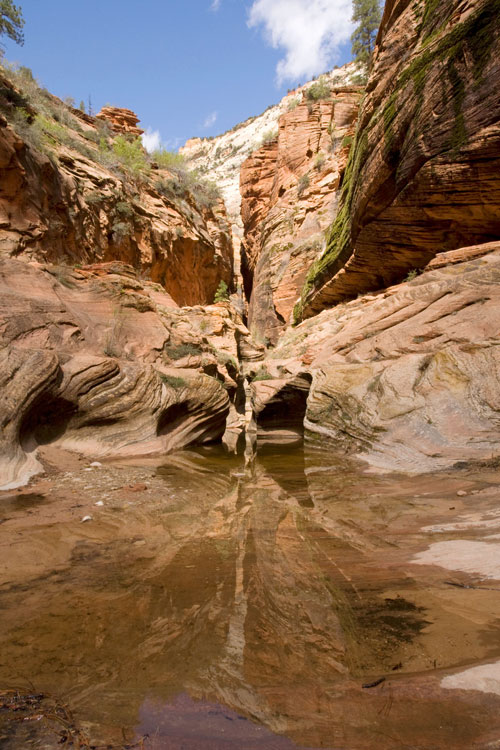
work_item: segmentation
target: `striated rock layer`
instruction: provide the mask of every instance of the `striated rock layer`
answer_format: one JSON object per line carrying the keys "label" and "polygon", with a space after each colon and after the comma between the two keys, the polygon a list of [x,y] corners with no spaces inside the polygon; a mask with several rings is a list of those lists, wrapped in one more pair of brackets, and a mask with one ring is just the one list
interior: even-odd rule
{"label": "striated rock layer", "polygon": [[343,180],[342,208],[329,236],[327,251],[309,272],[295,318],[308,317],[345,298],[354,297],[358,292],[381,288],[400,279],[412,269],[420,269],[439,251],[500,239],[500,12],[499,0],[450,0],[446,3],[387,0],[377,42],[374,61],[360,115],[356,139]]}
{"label": "striated rock layer", "polygon": [[243,275],[246,293],[249,300],[249,326],[254,334],[275,344],[278,336],[290,318],[292,310],[304,282],[307,269],[324,249],[324,233],[337,214],[337,194],[340,178],[345,166],[354,130],[362,88],[353,86],[333,89],[330,98],[315,102],[305,99],[280,116],[277,137],[253,153],[241,167],[242,217],[245,233],[242,245]]}
{"label": "striated rock layer", "polygon": [[253,351],[248,332],[226,303],[207,307],[178,308],[172,298],[157,284],[139,281],[131,267],[117,262],[86,267],[77,270],[5,258],[0,260],[0,488],[18,487],[41,469],[36,453],[38,446],[50,443],[95,457],[102,456],[167,452],[194,443],[221,439],[239,376],[238,358]]}
{"label": "striated rock layer", "polygon": [[[500,414],[500,241],[441,253],[415,279],[337,306],[287,332],[265,362],[267,380],[253,384],[257,421],[264,430],[269,426],[269,416],[282,420],[282,414],[301,414],[309,437],[333,441],[334,447],[357,455],[379,469],[419,472],[444,468],[462,461],[490,459],[498,454]],[[307,377],[312,381],[308,395],[304,385]]]}
{"label": "striated rock layer", "polygon": [[178,195],[169,186],[172,175],[166,170],[151,169],[140,147],[120,161],[113,147],[113,136],[109,137],[99,121],[67,107],[54,96],[35,88],[33,106],[13,87],[8,78],[0,76],[0,256],[33,259],[45,262],[75,264],[120,260],[133,266],[145,277],[162,284],[179,305],[210,304],[221,279],[232,286],[233,252],[229,226],[222,201],[201,204],[188,189]]}

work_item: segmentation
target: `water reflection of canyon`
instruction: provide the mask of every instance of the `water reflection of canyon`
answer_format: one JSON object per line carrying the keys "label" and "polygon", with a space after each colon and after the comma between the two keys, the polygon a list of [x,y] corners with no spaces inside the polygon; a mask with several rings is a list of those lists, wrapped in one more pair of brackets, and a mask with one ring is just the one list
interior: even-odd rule
{"label": "water reflection of canyon", "polygon": [[[456,482],[464,483],[464,474],[416,478],[375,477],[318,451],[264,447],[251,468],[215,448],[186,453],[155,463],[114,465],[86,474],[69,471],[43,502],[22,493],[3,500],[0,538],[5,566],[0,594],[0,678],[3,686],[28,680],[38,689],[62,696],[98,736],[112,738],[124,727],[126,738],[156,732],[156,747],[265,747],[388,748],[481,747],[499,730],[497,695],[441,689],[440,680],[451,669],[500,658],[500,594],[449,586],[445,581],[456,576],[440,568],[412,564],[412,557],[429,544],[425,528],[457,511]],[[109,498],[90,524],[54,515],[59,497],[74,505],[80,491],[94,499]],[[466,476],[487,511],[498,477],[484,472]],[[148,491],[125,501],[118,487],[147,474]],[[216,726],[217,709],[229,728],[222,739]],[[250,727],[241,734],[237,719]]]}

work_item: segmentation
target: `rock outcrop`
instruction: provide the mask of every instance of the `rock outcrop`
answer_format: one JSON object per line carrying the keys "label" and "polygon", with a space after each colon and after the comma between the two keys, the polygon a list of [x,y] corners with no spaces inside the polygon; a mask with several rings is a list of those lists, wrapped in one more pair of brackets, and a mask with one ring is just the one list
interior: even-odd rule
{"label": "rock outcrop", "polygon": [[60,101],[29,83],[28,93],[19,93],[7,78],[0,80],[0,119],[0,257],[22,257],[46,262],[76,264],[120,260],[133,266],[145,277],[162,284],[179,305],[210,304],[221,279],[231,286],[233,258],[231,232],[221,200],[200,202],[189,189],[178,185],[166,169],[152,169],[138,141],[123,153],[100,127],[98,120],[78,115]]}
{"label": "rock outcrop", "polygon": [[500,6],[498,0],[451,0],[445,3],[387,0],[377,41],[373,66],[361,112],[355,142],[343,180],[342,208],[330,234],[326,253],[311,267],[296,314],[297,319],[308,317],[341,300],[369,290],[379,289],[404,277],[410,270],[422,268],[438,252],[500,238],[500,100],[498,93],[500,78]]}
{"label": "rock outcrop", "polygon": [[50,443],[93,456],[102,456],[167,452],[194,443],[220,440],[225,430],[231,402],[238,389],[240,346],[252,350],[248,332],[227,304],[180,309],[159,284],[139,281],[131,267],[118,262],[85,267],[80,269],[2,258],[0,262],[0,402],[1,440],[0,483],[2,488],[18,486],[41,469],[35,452],[39,445]]}
{"label": "rock outcrop", "polygon": [[[306,433],[324,443],[329,438],[336,449],[359,456],[378,469],[416,472],[441,469],[462,461],[485,460],[498,455],[498,436],[500,428],[500,332],[498,324],[500,312],[500,241],[441,253],[414,279],[383,291],[338,305],[288,331],[264,363],[267,381],[254,383],[257,420],[266,429],[265,407],[271,403],[275,414],[290,412],[287,406],[293,394],[295,399],[294,414],[299,413],[302,402]],[[304,381],[308,375],[312,382],[309,393],[304,393]]]}
{"label": "rock outcrop", "polygon": [[133,111],[128,109],[110,106],[104,106],[96,116],[96,119],[110,123],[111,127],[114,132],[127,135],[131,135],[135,137],[141,136],[144,132],[138,125],[139,119]]}
{"label": "rock outcrop", "polygon": [[242,247],[242,269],[246,295],[249,300],[249,326],[254,335],[275,345],[279,334],[290,319],[293,307],[303,285],[307,269],[324,249],[324,232],[336,216],[338,186],[347,158],[354,131],[362,88],[358,87],[333,88],[329,98],[313,101],[305,97],[281,116],[276,137],[256,151],[243,163],[241,170],[242,217],[244,228]]}

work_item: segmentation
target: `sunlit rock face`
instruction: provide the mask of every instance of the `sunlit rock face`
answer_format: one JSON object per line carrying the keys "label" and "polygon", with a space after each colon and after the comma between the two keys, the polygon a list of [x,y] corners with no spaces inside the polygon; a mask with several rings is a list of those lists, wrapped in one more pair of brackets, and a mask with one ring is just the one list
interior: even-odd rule
{"label": "sunlit rock face", "polygon": [[326,254],[310,271],[296,319],[310,316],[343,299],[354,297],[360,292],[382,288],[404,277],[412,269],[421,268],[437,253],[500,238],[500,101],[499,6],[497,0],[454,0],[444,3],[387,1],[366,92],[360,114],[357,135],[343,182],[342,208],[330,235]]}
{"label": "sunlit rock face", "polygon": [[42,468],[36,458],[36,446],[51,443],[95,456],[168,451],[190,444],[222,438],[231,398],[238,386],[240,357],[254,351],[246,328],[227,304],[180,309],[158,284],[139,281],[131,267],[118,262],[89,266],[79,269],[6,259],[0,261],[1,274],[0,315],[1,324],[0,347],[2,448],[0,484],[5,487],[21,484]]}
{"label": "sunlit rock face", "polygon": [[249,304],[249,326],[253,334],[275,345],[279,334],[290,320],[292,310],[303,285],[307,269],[324,249],[324,233],[337,214],[339,181],[344,170],[353,136],[362,89],[352,86],[332,88],[329,98],[315,102],[303,98],[294,100],[294,105],[280,116],[276,138],[253,153],[242,165],[240,187],[242,198],[241,212],[244,228],[241,252],[244,285]]}
{"label": "sunlit rock face", "polygon": [[[110,119],[96,119],[68,107],[47,92],[44,96],[64,120],[51,122],[55,138],[38,136],[36,121],[25,129],[23,139],[17,135],[7,118],[0,116],[0,221],[0,257],[15,257],[70,265],[119,260],[131,265],[145,277],[161,284],[179,305],[211,304],[221,279],[232,286],[233,249],[230,230],[222,200],[203,206],[187,191],[182,195],[174,195],[164,189],[172,175],[164,168],[134,175],[120,169],[112,151],[101,148],[102,126]],[[136,135],[122,110],[110,114],[113,132]],[[11,98],[17,95],[9,81],[1,78],[0,102],[5,111],[13,107],[5,99],[5,91]]]}
{"label": "sunlit rock face", "polygon": [[145,132],[138,125],[139,119],[133,111],[128,109],[110,106],[104,106],[96,116],[96,118],[108,123],[115,132],[126,135],[140,136]]}
{"label": "sunlit rock face", "polygon": [[376,294],[363,296],[325,311],[286,333],[264,363],[269,380],[254,383],[254,398],[260,412],[287,386],[293,389],[297,376],[312,375],[304,423],[306,430],[319,441],[332,439],[332,446],[358,455],[377,468],[422,471],[444,468],[460,461],[489,459],[498,455],[498,440],[500,400],[499,318],[500,312],[500,243],[489,243],[437,255],[421,275]]}

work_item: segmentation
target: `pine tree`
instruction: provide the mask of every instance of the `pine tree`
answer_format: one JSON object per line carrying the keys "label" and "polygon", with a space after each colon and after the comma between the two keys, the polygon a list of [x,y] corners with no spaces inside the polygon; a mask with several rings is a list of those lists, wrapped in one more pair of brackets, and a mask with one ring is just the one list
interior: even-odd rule
{"label": "pine tree", "polygon": [[379,0],[353,0],[353,12],[352,21],[357,25],[351,37],[352,47],[352,53],[355,60],[365,64],[369,63],[374,47],[376,37],[381,19],[381,13]]}
{"label": "pine tree", "polygon": [[12,0],[0,0],[0,35],[6,35],[19,45],[23,45],[24,41],[24,36],[22,31],[24,24],[24,20],[21,7],[13,4]]}
{"label": "pine tree", "polygon": [[229,295],[228,286],[225,281],[221,280],[215,294],[214,303],[222,302],[229,300]]}

